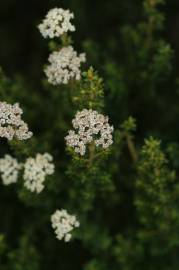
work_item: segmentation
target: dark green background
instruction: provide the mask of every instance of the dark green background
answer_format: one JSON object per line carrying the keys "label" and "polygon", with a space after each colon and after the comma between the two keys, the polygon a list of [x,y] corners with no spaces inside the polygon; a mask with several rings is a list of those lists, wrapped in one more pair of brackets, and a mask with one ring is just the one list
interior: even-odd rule
{"label": "dark green background", "polygon": [[[13,74],[18,72],[26,75],[29,80],[41,76],[42,66],[46,60],[48,51],[45,47],[44,41],[38,31],[37,26],[48,10],[56,6],[61,6],[64,8],[68,8],[75,13],[75,23],[77,31],[74,34],[75,44],[80,46],[82,42],[88,39],[92,39],[99,46],[101,51],[111,55],[115,57],[116,49],[120,50],[120,29],[121,25],[132,22],[134,24],[141,19],[142,0],[98,0],[94,1],[86,0],[68,0],[64,1],[52,0],[35,0],[27,1],[7,0],[0,2],[0,35],[1,39],[0,46],[0,63],[4,70]],[[164,8],[163,7],[166,17],[166,29],[165,36],[176,50],[178,56],[179,42],[178,34],[179,30],[179,2],[176,0],[169,0]],[[114,59],[120,61],[120,58]]]}

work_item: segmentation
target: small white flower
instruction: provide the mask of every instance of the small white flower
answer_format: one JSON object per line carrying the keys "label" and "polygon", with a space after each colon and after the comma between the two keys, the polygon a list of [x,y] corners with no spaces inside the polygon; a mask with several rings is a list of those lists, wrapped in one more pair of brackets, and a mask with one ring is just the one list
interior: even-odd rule
{"label": "small white flower", "polygon": [[18,103],[12,105],[5,102],[0,102],[0,137],[4,137],[8,139],[8,140],[12,140],[14,137],[18,139],[19,140],[24,140],[28,139],[33,135],[32,132],[29,131],[28,128],[27,124],[21,119],[21,116],[23,113],[22,109],[20,108]]}
{"label": "small white flower", "polygon": [[35,158],[31,158],[31,157],[27,159],[24,165],[24,186],[32,192],[36,192],[39,193],[45,188],[44,183],[46,175],[52,175],[54,172],[54,164],[52,163],[53,159],[51,155],[47,153],[43,154],[37,154]]}
{"label": "small white flower", "polygon": [[65,10],[61,8],[52,8],[47,14],[45,18],[41,24],[38,27],[41,33],[44,38],[50,38],[59,37],[63,34],[69,31],[73,32],[75,29],[74,25],[71,24],[70,20],[74,18],[74,14],[69,11],[70,10]]}
{"label": "small white flower", "polygon": [[72,237],[71,232],[75,227],[79,227],[80,225],[80,224],[77,219],[76,216],[72,215],[69,215],[66,210],[62,209],[63,210],[56,210],[54,214],[51,217],[52,226],[55,230],[55,232],[57,239],[62,240],[63,238],[65,242],[69,242],[71,238]]}
{"label": "small white flower", "polygon": [[83,53],[78,56],[76,51],[74,50],[72,46],[62,48],[60,51],[56,51],[51,54],[48,59],[50,63],[45,69],[45,72],[48,79],[48,82],[54,85],[63,84],[67,84],[71,79],[80,80],[81,78],[81,73],[80,66],[81,68],[81,63],[86,61],[85,54]]}
{"label": "small white flower", "polygon": [[14,183],[16,183],[18,179],[19,170],[22,168],[22,165],[18,163],[17,159],[14,158],[7,154],[2,158],[0,160],[0,170],[2,181],[4,185],[8,185]]}
{"label": "small white flower", "polygon": [[86,152],[87,145],[93,142],[97,147],[100,146],[105,149],[109,147],[113,142],[112,136],[113,128],[113,127],[109,125],[108,121],[108,117],[98,113],[97,111],[84,109],[76,114],[75,119],[73,119],[72,123],[75,130],[70,130],[68,134],[65,139],[68,146],[73,147],[75,152],[78,153],[83,156]]}

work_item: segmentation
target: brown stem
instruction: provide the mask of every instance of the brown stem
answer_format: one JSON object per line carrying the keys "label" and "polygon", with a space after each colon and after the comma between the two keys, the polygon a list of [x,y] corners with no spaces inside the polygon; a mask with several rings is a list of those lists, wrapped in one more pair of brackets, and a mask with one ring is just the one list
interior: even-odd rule
{"label": "brown stem", "polygon": [[150,17],[148,22],[147,31],[146,46],[148,48],[150,48],[152,43],[153,35],[154,28],[155,26],[154,21],[155,23],[154,17]]}
{"label": "brown stem", "polygon": [[88,162],[89,168],[91,166],[95,156],[94,153],[95,155],[95,144],[93,143],[91,143],[89,147],[89,158]]}
{"label": "brown stem", "polygon": [[126,134],[126,138],[129,151],[132,158],[134,162],[137,162],[138,160],[138,156],[136,151],[135,146],[130,135],[128,134]]}
{"label": "brown stem", "polygon": [[157,0],[149,0],[148,2],[150,6],[150,7],[155,8],[156,4],[157,4],[156,1]]}
{"label": "brown stem", "polygon": [[67,33],[64,33],[61,37],[62,47],[65,47],[69,45],[68,42],[68,37]]}

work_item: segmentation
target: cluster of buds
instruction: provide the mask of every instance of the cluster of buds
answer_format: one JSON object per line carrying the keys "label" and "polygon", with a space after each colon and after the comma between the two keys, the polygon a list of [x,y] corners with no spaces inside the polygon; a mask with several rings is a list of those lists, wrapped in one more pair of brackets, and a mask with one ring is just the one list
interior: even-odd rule
{"label": "cluster of buds", "polygon": [[54,85],[65,84],[67,84],[70,80],[74,79],[75,80],[80,80],[81,78],[81,72],[80,67],[82,62],[85,62],[85,54],[83,53],[78,56],[76,51],[74,50],[72,46],[62,48],[60,51],[56,51],[51,54],[50,53],[49,59],[50,65],[49,65],[45,68],[45,72],[48,79],[48,82]]}
{"label": "cluster of buds", "polygon": [[22,109],[20,108],[18,103],[17,103],[13,105],[9,104],[6,102],[0,102],[0,137],[3,137],[8,139],[9,140],[13,140],[11,139],[16,138],[19,140],[24,140],[28,139],[32,136],[32,132],[29,131],[28,128],[27,124],[21,119],[21,117],[23,113]]}
{"label": "cluster of buds", "polygon": [[72,236],[71,232],[75,227],[79,227],[80,224],[77,219],[76,216],[68,214],[67,211],[62,209],[63,210],[56,210],[54,214],[51,217],[52,226],[55,230],[55,233],[58,240],[60,240],[64,239],[65,242],[69,242]]}
{"label": "cluster of buds", "polygon": [[50,154],[46,153],[44,154],[37,154],[35,158],[31,158],[31,157],[27,159],[24,165],[24,177],[23,175],[24,181],[24,186],[32,192],[35,192],[40,193],[44,188],[44,182],[47,175],[52,175],[54,172],[54,164],[52,163],[53,159],[53,158]]}
{"label": "cluster of buds", "polygon": [[69,31],[75,31],[75,29],[74,25],[72,25],[70,21],[74,18],[74,14],[69,11],[70,10],[65,10],[61,8],[52,8],[47,14],[45,18],[41,24],[38,27],[40,31],[44,38],[48,38],[46,37],[52,38],[59,37],[65,33],[66,33]]}
{"label": "cluster of buds", "polygon": [[108,148],[113,142],[112,137],[113,127],[109,125],[108,121],[108,117],[101,114],[94,110],[89,109],[91,110],[84,109],[76,114],[75,119],[72,120],[72,123],[75,130],[70,130],[68,135],[66,137],[66,142],[68,146],[73,147],[75,152],[80,154],[81,156],[85,155],[87,147],[90,143],[94,142],[94,143],[97,147],[100,146],[104,149]]}
{"label": "cluster of buds", "polygon": [[4,156],[5,157],[0,159],[0,170],[2,181],[4,185],[9,185],[13,183],[16,183],[18,179],[19,171],[22,167],[22,164],[18,163],[17,159],[14,158],[7,154]]}

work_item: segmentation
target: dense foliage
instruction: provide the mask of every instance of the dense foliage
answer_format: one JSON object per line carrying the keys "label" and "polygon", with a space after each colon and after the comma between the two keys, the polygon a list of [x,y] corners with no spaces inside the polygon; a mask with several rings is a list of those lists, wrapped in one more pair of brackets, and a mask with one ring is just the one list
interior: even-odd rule
{"label": "dense foliage", "polygon": [[[168,41],[168,31],[171,21],[165,21],[165,14],[170,17],[167,7],[173,8],[164,0],[124,1],[62,1],[46,1],[31,1],[31,9],[21,6],[20,21],[12,22],[10,14],[6,20],[12,28],[8,32],[5,23],[1,30],[2,39],[0,57],[2,68],[0,72],[0,99],[12,104],[19,102],[24,112],[23,116],[34,134],[28,141],[22,141],[1,139],[0,158],[8,153],[22,162],[29,157],[33,157],[38,153],[49,153],[54,157],[55,173],[47,177],[44,190],[40,194],[32,193],[23,186],[23,176],[20,172],[17,184],[6,186],[0,183],[0,269],[5,270],[80,270],[136,270],[172,270],[179,270],[178,250],[179,246],[179,183],[178,179],[179,161],[179,130],[178,126],[179,112],[179,79],[177,69],[177,54]],[[80,51],[85,51],[87,56],[80,81],[56,86],[49,84],[42,70],[49,53],[60,46],[57,40],[50,42],[42,39],[36,26],[48,10],[61,5],[75,12],[76,32],[61,42],[71,44]],[[107,150],[98,150],[91,144],[85,156],[77,155],[70,147],[66,147],[65,137],[72,126],[71,122],[77,111],[85,108],[96,110],[109,116],[110,122],[114,126],[113,143]],[[57,208],[63,208],[76,215],[80,223],[80,227],[74,230],[71,242],[58,241],[51,226],[50,217]],[[0,16],[11,6],[15,9],[21,5],[9,0],[1,4]],[[24,48],[20,44],[22,39]]]}

